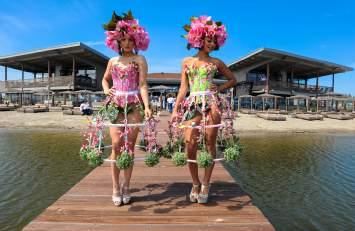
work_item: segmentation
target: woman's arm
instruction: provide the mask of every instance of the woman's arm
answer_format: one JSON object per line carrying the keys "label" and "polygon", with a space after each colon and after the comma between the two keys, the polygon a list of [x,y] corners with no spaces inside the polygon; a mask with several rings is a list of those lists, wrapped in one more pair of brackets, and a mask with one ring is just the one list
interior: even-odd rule
{"label": "woman's arm", "polygon": [[145,109],[145,114],[146,118],[147,118],[151,117],[152,113],[149,107],[148,88],[147,81],[146,81],[148,69],[146,59],[143,57],[145,56],[140,56],[138,64],[139,66],[139,86],[141,95]]}
{"label": "woman's arm", "polygon": [[111,72],[112,62],[113,58],[111,59],[110,59],[107,65],[107,67],[102,80],[102,87],[105,95],[113,96],[115,90],[111,88],[110,87],[110,82],[112,79]]}
{"label": "woman's arm", "polygon": [[181,82],[177,98],[176,99],[175,104],[172,115],[172,119],[177,116],[177,112],[180,105],[184,99],[188,90],[189,85],[187,77],[185,72],[185,68],[184,68],[187,61],[185,58],[182,64],[181,78]]}
{"label": "woman's arm", "polygon": [[237,84],[237,81],[232,71],[226,66],[224,62],[218,59],[216,59],[217,63],[218,72],[227,78],[228,81],[225,83],[217,87],[216,91],[220,92],[233,87]]}

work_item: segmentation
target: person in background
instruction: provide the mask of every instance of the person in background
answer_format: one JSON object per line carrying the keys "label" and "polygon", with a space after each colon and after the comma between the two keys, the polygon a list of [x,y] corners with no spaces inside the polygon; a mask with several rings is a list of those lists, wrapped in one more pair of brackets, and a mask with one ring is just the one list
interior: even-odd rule
{"label": "person in background", "polygon": [[174,99],[171,94],[170,94],[168,98],[167,97],[168,110],[171,114],[172,113],[173,107]]}
{"label": "person in background", "polygon": [[87,100],[85,100],[81,103],[80,107],[80,111],[82,114],[83,115],[91,115],[93,112],[91,107],[90,106],[90,105]]}

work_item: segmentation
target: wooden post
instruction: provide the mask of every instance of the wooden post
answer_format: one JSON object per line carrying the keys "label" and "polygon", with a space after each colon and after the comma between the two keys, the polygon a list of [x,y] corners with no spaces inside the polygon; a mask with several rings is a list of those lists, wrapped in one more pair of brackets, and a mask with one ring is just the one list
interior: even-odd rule
{"label": "wooden post", "polygon": [[291,83],[290,87],[291,85],[290,90],[290,96],[292,96],[293,88],[293,83],[294,73],[294,69],[292,66],[291,73]]}
{"label": "wooden post", "polygon": [[7,66],[5,66],[4,74],[5,76],[5,88],[7,91],[7,83],[8,75],[7,70]]}
{"label": "wooden post", "polygon": [[47,62],[47,67],[48,71],[47,69],[48,77],[48,81],[47,79],[48,85],[48,94],[47,101],[49,107],[50,95],[50,86],[51,70],[51,64],[49,59]]}
{"label": "wooden post", "polygon": [[250,105],[252,111],[253,107],[253,97],[251,97],[251,107]]}
{"label": "wooden post", "polygon": [[317,109],[316,109],[318,114],[319,110],[319,101],[320,100],[316,99],[316,103],[318,103],[316,105]]}
{"label": "wooden post", "polygon": [[240,109],[240,102],[241,98],[239,96],[238,98],[238,112]]}
{"label": "wooden post", "polygon": [[334,73],[332,73],[332,91],[334,94]]}
{"label": "wooden post", "polygon": [[74,55],[72,58],[72,78],[73,86],[73,90],[75,90],[75,76],[76,68],[75,70],[76,62]]}
{"label": "wooden post", "polygon": [[268,62],[267,67],[267,72],[266,87],[266,92],[268,95],[269,91],[269,85],[270,71],[270,66]]}
{"label": "wooden post", "polygon": [[318,98],[318,95],[319,91],[318,93],[319,89],[319,75],[317,72],[316,86],[316,98]]}
{"label": "wooden post", "polygon": [[305,79],[305,90],[307,90],[307,87],[308,79]]}
{"label": "wooden post", "polygon": [[24,68],[22,63],[21,65],[22,80],[21,89],[21,99],[20,103],[21,107],[23,105],[24,97]]}
{"label": "wooden post", "polygon": [[289,100],[290,99],[286,98],[286,103],[285,101],[286,105],[286,113],[288,110],[288,106]]}
{"label": "wooden post", "polygon": [[265,108],[265,104],[264,97],[262,97],[262,102],[263,106],[262,104],[262,109],[264,112]]}

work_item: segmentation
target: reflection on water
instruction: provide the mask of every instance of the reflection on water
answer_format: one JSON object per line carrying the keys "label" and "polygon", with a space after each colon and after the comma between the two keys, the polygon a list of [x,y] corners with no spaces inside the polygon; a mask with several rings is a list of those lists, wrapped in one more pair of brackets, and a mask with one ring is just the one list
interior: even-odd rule
{"label": "reflection on water", "polygon": [[80,161],[78,154],[78,147],[80,147],[82,136],[77,132],[52,132],[17,130],[0,130],[0,230],[19,230],[29,222],[57,199],[91,170],[84,161]]}
{"label": "reflection on water", "polygon": [[[245,147],[244,155],[237,165],[228,165],[228,168],[239,184],[252,196],[254,204],[262,210],[277,230],[355,230],[355,135],[313,135],[292,135],[241,137],[241,142]],[[51,204],[90,171],[86,162],[79,160],[78,150],[82,138],[79,132],[56,132],[16,130],[0,130],[0,230],[19,230]]]}
{"label": "reflection on water", "polygon": [[229,165],[228,168],[237,181],[252,197],[254,202],[265,214],[277,230],[355,230],[355,157],[354,153],[355,147],[355,135],[322,135],[316,134],[305,135],[286,135],[262,137],[242,137],[241,142],[245,147],[245,153],[237,165]]}

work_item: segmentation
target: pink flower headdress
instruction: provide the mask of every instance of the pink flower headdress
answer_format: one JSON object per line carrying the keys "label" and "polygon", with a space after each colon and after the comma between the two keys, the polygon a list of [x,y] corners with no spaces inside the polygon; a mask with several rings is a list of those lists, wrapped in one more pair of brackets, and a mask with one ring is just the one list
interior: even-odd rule
{"label": "pink flower headdress", "polygon": [[202,48],[203,44],[204,37],[212,37],[216,38],[217,45],[216,49],[224,45],[226,38],[227,38],[226,27],[220,22],[213,21],[210,16],[201,16],[199,17],[191,17],[191,23],[189,26],[188,24],[183,27],[188,34],[183,36],[188,40],[187,49],[194,48]]}
{"label": "pink flower headdress", "polygon": [[114,10],[111,20],[108,23],[103,25],[103,28],[107,31],[105,32],[106,36],[105,45],[119,53],[119,46],[118,41],[126,34],[130,35],[133,39],[135,43],[135,50],[147,50],[149,43],[149,35],[143,27],[139,25],[138,20],[134,18],[131,11],[129,11],[121,16],[117,15]]}

